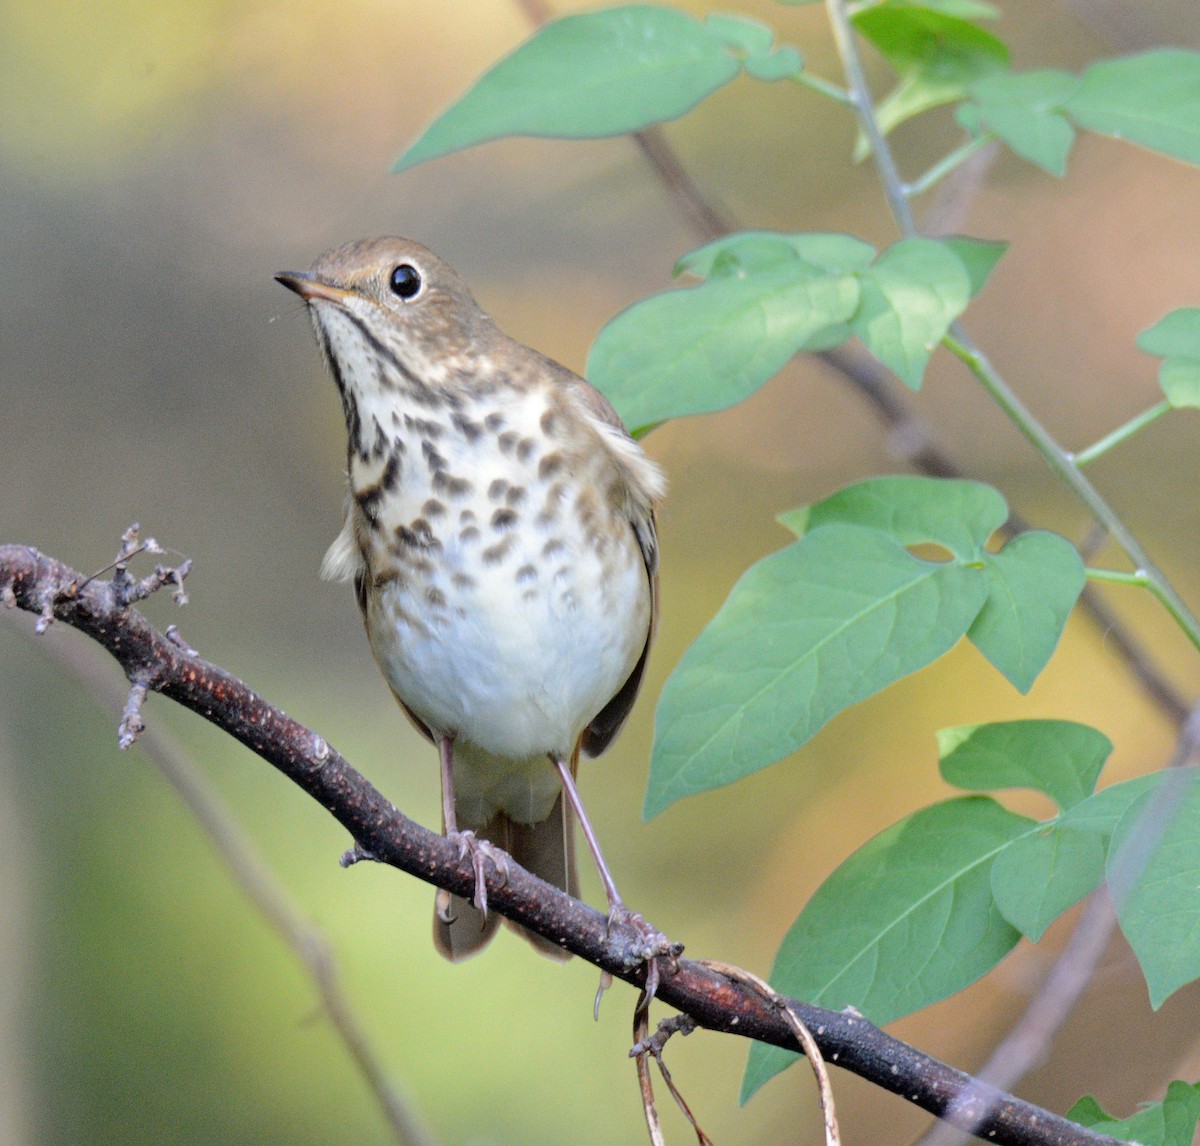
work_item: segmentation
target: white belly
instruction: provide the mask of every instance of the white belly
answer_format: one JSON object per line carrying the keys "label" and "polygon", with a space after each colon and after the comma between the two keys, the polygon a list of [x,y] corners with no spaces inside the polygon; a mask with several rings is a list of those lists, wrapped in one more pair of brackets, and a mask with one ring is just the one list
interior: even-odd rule
{"label": "white belly", "polygon": [[[603,456],[593,461],[524,434],[538,425],[545,402],[531,395],[506,412],[505,425],[522,432],[531,449],[489,432],[467,439],[447,427],[432,440],[437,463],[411,439],[406,442],[404,477],[375,533],[381,540],[367,559],[374,585],[367,595],[367,626],[373,651],[393,690],[435,735],[450,735],[491,755],[517,762],[551,754],[569,758],[583,729],[624,684],[643,650],[649,625],[650,597],[647,570],[632,526],[607,498],[609,477]],[[433,480],[440,473],[470,477],[470,490]],[[553,452],[564,460],[547,476],[540,459]],[[403,568],[398,578],[386,576],[398,563]]]}

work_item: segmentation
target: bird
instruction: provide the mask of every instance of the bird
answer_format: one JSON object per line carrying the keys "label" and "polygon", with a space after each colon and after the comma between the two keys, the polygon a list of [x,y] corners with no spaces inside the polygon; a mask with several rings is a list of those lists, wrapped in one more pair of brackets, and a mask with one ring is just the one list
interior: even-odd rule
{"label": "bird", "polygon": [[[347,429],[347,487],[342,528],[321,565],[324,578],[352,581],[373,656],[406,717],[439,751],[443,830],[474,863],[475,887],[471,898],[439,893],[435,906],[434,945],[454,962],[485,947],[499,923],[487,910],[486,863],[505,869],[504,853],[547,882],[578,896],[573,834],[577,819],[602,878],[612,919],[627,914],[575,786],[579,758],[604,752],[625,723],[642,682],[658,616],[657,509],[666,491],[663,472],[626,430],[610,402],[582,376],[500,331],[449,264],[412,239],[385,237],[348,243],[321,254],[305,272],[280,272],[275,278],[306,302],[320,351],[339,392]],[[512,925],[542,953],[566,959],[561,945]]]}

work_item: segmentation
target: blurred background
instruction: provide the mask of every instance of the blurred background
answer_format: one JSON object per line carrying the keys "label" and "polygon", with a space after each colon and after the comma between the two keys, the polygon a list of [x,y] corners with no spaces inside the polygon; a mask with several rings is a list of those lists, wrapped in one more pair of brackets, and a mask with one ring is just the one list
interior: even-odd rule
{"label": "blurred background", "polygon": [[[3,0],[0,4],[0,541],[31,544],[88,572],[108,564],[131,521],[194,564],[185,610],[160,593],[145,611],[330,740],[402,809],[428,825],[439,822],[436,756],[403,722],[370,658],[349,588],[318,581],[319,559],[339,527],[345,430],[300,302],[271,281],[335,243],[382,232],[418,237],[454,263],[504,329],[580,370],[597,329],[624,305],[668,285],[674,259],[698,243],[631,142],[502,141],[391,177],[388,166],[429,120],[532,29],[514,0],[108,0]],[[7,1143],[385,1143],[385,1124],[292,954],[247,903],[224,864],[141,749],[117,752],[119,701],[98,703],[55,659],[87,643],[61,626],[35,640],[28,615],[0,622],[0,1141]],[[853,848],[906,813],[952,793],[936,776],[936,728],[1024,715],[1092,722],[1117,743],[1106,782],[1161,766],[1175,731],[1138,690],[1101,630],[1078,616],[1032,694],[1022,699],[969,646],[838,719],[794,758],[643,824],[640,812],[656,696],[667,674],[746,565],[788,541],[773,516],[861,477],[905,469],[894,442],[861,398],[819,362],[796,362],[742,408],[661,428],[647,443],[672,480],[661,523],[664,617],[643,697],[617,747],[582,771],[582,790],[626,898],[690,951],[767,973],[781,937],[810,893]],[[151,696],[145,717],[182,744],[300,907],[325,933],[387,1071],[444,1144],[605,1143],[644,1141],[628,1031],[634,995],[618,984],[592,1022],[593,968],[550,965],[506,933],[479,959],[451,968],[432,952],[432,889],[384,868],[336,865],[349,840],[331,818],[261,761],[167,701]],[[1200,304],[1200,172],[1104,139],[1082,137],[1061,182],[1003,156],[967,200],[958,229],[1013,244],[967,322],[1015,387],[1067,446],[1082,447],[1156,400],[1155,362],[1134,350],[1135,335],[1174,307]],[[848,163],[855,133],[847,115],[796,87],[739,80],[665,132],[700,186],[748,227],[849,231],[884,246],[895,238],[872,170]],[[1117,941],[1048,1063],[1020,1091],[1061,1111],[1087,1090],[1121,1113],[1177,1077],[1195,1078],[1200,992],[1188,988],[1153,1015],[1130,952]],[[1197,600],[1196,419],[1176,413],[1095,465],[1095,477],[1185,594]],[[969,474],[998,484],[1025,517],[1081,540],[1086,519],[959,367],[939,354],[914,405]],[[997,27],[1019,68],[1083,66],[1089,59],[1161,44],[1200,47],[1200,18],[1191,2],[1073,4],[1012,0]],[[746,1045],[701,1032],[669,1045],[668,1064],[717,1142],[821,1141],[808,1072],[790,1071],[740,1110],[737,1099]],[[896,1033],[962,1068],[976,1068],[1025,1003],[1069,932],[1069,919],[965,994],[895,1025]],[[925,1124],[915,1109],[841,1073],[833,1077],[847,1142],[903,1143]],[[1154,604],[1127,591],[1110,597],[1186,697],[1195,693],[1196,660]],[[822,9],[743,0],[733,7],[771,22],[819,74],[839,76]],[[904,172],[915,177],[958,139],[948,113],[935,113],[896,136]],[[662,1095],[671,1140],[691,1135]],[[585,895],[603,901],[586,864]]]}

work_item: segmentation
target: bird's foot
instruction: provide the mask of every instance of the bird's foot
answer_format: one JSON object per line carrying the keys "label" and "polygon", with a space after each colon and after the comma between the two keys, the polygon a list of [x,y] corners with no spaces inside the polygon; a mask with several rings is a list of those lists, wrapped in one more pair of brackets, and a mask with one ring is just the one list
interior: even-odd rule
{"label": "bird's foot", "polygon": [[[644,988],[648,1001],[654,997],[659,981],[659,959],[665,957],[674,962],[684,950],[684,944],[670,940],[639,913],[632,912],[621,900],[611,903],[606,926],[611,937],[613,931],[623,929],[633,933],[633,938],[623,952],[625,967],[629,971],[645,963],[646,979]],[[594,1003],[594,1017],[598,1018],[600,1003],[604,993],[612,985],[612,975],[603,970]]]}
{"label": "bird's foot", "polygon": [[611,904],[607,924],[610,936],[615,928],[630,930],[633,934],[633,941],[626,947],[625,958],[627,969],[632,969],[642,963],[648,963],[657,958],[665,956],[675,958],[683,952],[683,944],[671,941],[640,914],[632,911],[622,902],[618,901]]}
{"label": "bird's foot", "polygon": [[[485,839],[478,838],[472,830],[447,832],[447,838],[457,846],[460,860],[470,857],[475,879],[475,886],[472,902],[477,909],[486,916],[487,910],[486,861],[490,861],[500,876],[502,886],[507,880],[509,871],[507,854]],[[437,906],[439,918],[444,922],[450,922],[449,897],[438,896]]]}

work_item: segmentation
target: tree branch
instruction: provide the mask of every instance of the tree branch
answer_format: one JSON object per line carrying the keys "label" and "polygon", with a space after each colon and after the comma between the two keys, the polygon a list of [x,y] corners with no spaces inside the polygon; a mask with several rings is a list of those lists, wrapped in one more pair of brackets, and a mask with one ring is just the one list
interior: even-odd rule
{"label": "tree branch", "polygon": [[[395,1142],[402,1146],[433,1146],[434,1140],[420,1118],[399,1095],[344,990],[333,949],[322,931],[299,911],[213,789],[179,743],[160,726],[146,727],[138,714],[138,745],[190,812],[253,906],[296,956],[312,982],[329,1021],[380,1107]],[[54,659],[105,709],[122,705],[121,691],[100,648],[75,641],[69,646],[55,641]],[[128,749],[128,716],[136,696],[139,710],[146,691],[135,683],[129,694],[118,732],[119,747]],[[172,626],[165,635],[171,640]]]}
{"label": "tree branch", "polygon": [[[357,845],[378,860],[452,892],[469,897],[474,889],[474,872],[455,844],[408,819],[318,734],[295,721],[224,670],[158,632],[141,613],[123,604],[112,583],[89,578],[29,547],[0,545],[0,603],[39,615],[41,628],[58,619],[96,639],[119,663],[128,678],[187,707],[240,741],[308,793],[347,829]],[[789,999],[787,1003],[813,1034],[825,1058],[990,1142],[1018,1146],[1115,1146],[1116,1142],[988,1086],[882,1032],[854,1012],[832,1012]],[[510,861],[504,878],[488,869],[489,908],[556,942],[596,966],[641,988],[647,971],[636,955],[638,936],[608,924],[606,916],[545,883]],[[792,1028],[779,1011],[757,993],[710,968],[683,958],[660,964],[657,997],[709,1028],[798,1050]],[[986,1111],[981,1120],[976,1102]]]}

